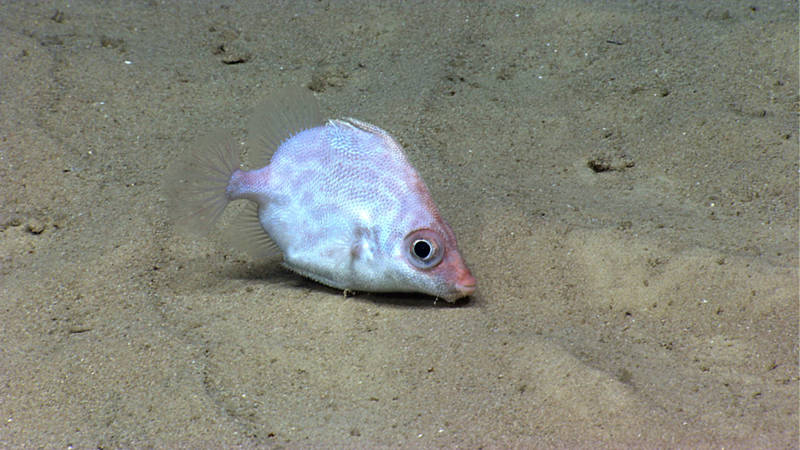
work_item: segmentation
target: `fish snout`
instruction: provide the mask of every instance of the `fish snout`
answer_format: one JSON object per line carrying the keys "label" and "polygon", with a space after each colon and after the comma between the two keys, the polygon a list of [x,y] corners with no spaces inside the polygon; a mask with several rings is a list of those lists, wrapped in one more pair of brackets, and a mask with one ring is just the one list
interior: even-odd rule
{"label": "fish snout", "polygon": [[459,293],[461,297],[469,296],[475,291],[476,287],[476,279],[465,266],[462,271],[461,270],[456,279],[454,284],[455,290]]}

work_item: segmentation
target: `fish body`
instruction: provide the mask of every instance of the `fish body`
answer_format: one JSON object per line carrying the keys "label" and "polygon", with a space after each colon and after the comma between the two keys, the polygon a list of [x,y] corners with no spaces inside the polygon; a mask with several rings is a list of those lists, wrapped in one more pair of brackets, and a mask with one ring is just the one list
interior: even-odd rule
{"label": "fish body", "polygon": [[[306,116],[302,111],[287,114],[286,109],[308,107],[313,103],[308,97],[296,102],[287,94],[265,107],[251,120],[248,132],[260,147],[278,146],[267,165],[253,170],[238,169],[238,156],[233,148],[213,151],[213,155],[190,159],[189,168],[176,175],[194,174],[196,178],[171,191],[176,200],[186,203],[196,219],[213,222],[228,202],[243,199],[251,201],[256,208],[247,231],[238,236],[246,241],[261,242],[277,247],[284,256],[284,265],[295,272],[329,286],[345,290],[379,292],[421,292],[451,301],[472,294],[476,283],[459,252],[454,233],[441,216],[424,182],[409,162],[397,141],[385,131],[373,125],[352,118],[331,120],[312,126],[313,120],[300,120]],[[294,93],[302,97],[311,93]]]}

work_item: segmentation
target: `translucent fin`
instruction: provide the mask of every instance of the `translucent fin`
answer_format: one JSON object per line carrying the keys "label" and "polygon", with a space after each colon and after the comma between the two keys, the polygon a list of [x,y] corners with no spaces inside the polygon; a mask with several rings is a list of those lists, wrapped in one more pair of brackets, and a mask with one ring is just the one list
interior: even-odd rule
{"label": "translucent fin", "polygon": [[284,141],[304,130],[324,124],[317,100],[309,90],[297,88],[287,88],[270,96],[263,102],[254,108],[249,120],[247,128],[248,136],[249,161],[252,168],[259,168],[267,165],[271,156]]}
{"label": "translucent fin", "polygon": [[235,248],[248,253],[252,256],[260,260],[271,259],[282,254],[276,243],[271,239],[261,225],[258,213],[258,207],[256,203],[248,201],[246,206],[238,216],[232,220],[230,227],[227,227],[224,233],[226,240],[232,244]]}
{"label": "translucent fin", "polygon": [[182,230],[206,235],[214,228],[214,224],[223,212],[229,201],[226,195],[226,188],[233,172],[239,168],[240,162],[238,147],[226,133],[218,131],[198,140],[190,150],[183,153],[169,168],[163,184],[163,190],[169,202],[169,211],[174,225]]}

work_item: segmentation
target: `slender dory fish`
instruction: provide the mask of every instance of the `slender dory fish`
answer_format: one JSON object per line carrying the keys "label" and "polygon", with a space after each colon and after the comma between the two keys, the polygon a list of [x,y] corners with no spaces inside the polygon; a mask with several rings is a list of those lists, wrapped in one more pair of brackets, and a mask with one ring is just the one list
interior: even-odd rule
{"label": "slender dory fish", "polygon": [[400,145],[385,131],[373,125],[351,118],[322,121],[316,100],[309,91],[285,91],[259,107],[248,125],[249,153],[261,153],[263,167],[252,170],[241,170],[238,148],[223,138],[207,138],[195,154],[188,154],[174,166],[167,193],[180,226],[208,232],[230,201],[241,199],[249,200],[255,206],[242,220],[235,238],[242,247],[264,251],[276,249],[283,253],[285,267],[333,288],[355,291],[388,292],[422,292],[451,302],[474,293],[476,282],[459,253],[454,233],[439,213],[424,182],[408,161]]}

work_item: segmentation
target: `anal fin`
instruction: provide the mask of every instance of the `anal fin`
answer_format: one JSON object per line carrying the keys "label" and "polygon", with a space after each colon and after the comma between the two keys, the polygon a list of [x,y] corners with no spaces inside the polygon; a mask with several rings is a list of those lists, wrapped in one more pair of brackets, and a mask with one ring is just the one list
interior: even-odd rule
{"label": "anal fin", "polygon": [[250,254],[254,257],[260,259],[273,259],[281,254],[281,250],[262,227],[259,217],[257,204],[253,202],[247,202],[247,205],[239,215],[235,217],[225,233],[225,238],[235,247]]}

